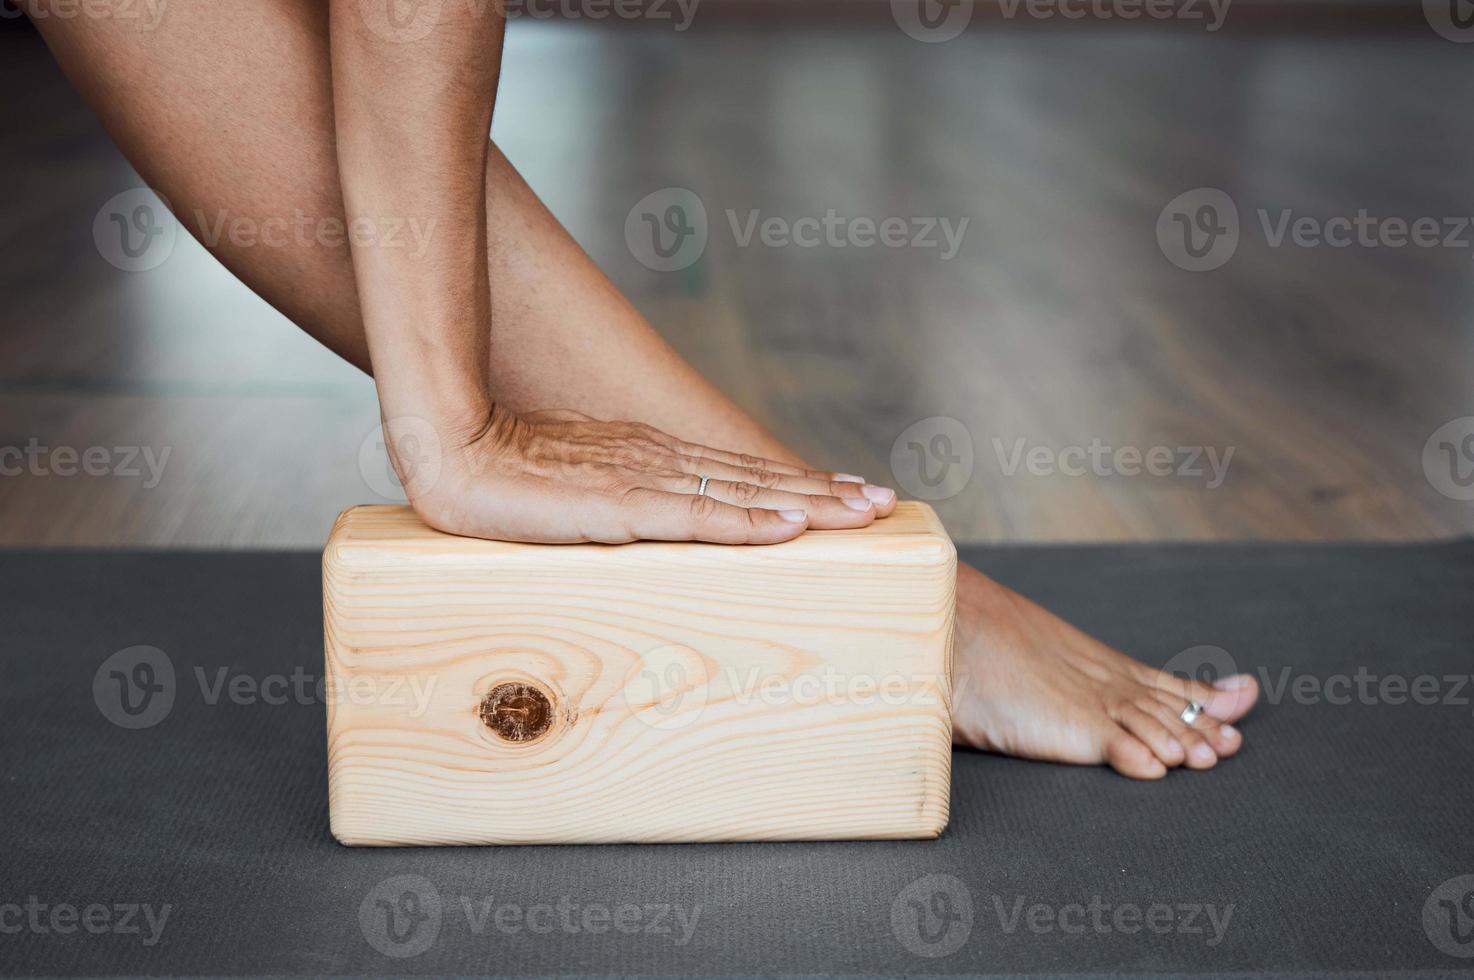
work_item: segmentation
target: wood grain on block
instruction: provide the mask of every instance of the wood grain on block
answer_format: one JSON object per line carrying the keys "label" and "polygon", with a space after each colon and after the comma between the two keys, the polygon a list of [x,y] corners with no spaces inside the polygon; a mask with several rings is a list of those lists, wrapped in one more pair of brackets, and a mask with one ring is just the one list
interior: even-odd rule
{"label": "wood grain on block", "polygon": [[510,544],[444,535],[424,526],[407,507],[361,506],[341,514],[323,555],[331,826],[340,842],[356,845],[718,841],[935,837],[947,823],[950,791],[950,672],[956,551],[929,507],[903,502],[892,516],[864,530],[810,532],[788,543],[763,548],[645,542],[615,547]]}

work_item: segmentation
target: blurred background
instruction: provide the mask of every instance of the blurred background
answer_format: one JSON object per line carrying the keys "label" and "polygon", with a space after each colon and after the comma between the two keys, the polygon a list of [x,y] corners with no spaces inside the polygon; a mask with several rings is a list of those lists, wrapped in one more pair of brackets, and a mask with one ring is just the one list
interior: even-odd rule
{"label": "blurred background", "polygon": [[[601,0],[530,0],[514,8],[493,135],[556,215],[637,307],[699,368],[810,459],[933,501],[957,541],[1435,538],[1474,531],[1474,6],[1467,1],[1021,0],[1017,2],[649,0],[615,9]],[[0,21],[0,170],[6,185],[0,251],[0,545],[318,548],[342,507],[390,498],[371,382],[284,320],[181,231],[144,256],[120,253],[108,223],[142,183],[62,77],[26,20],[9,7]],[[644,218],[674,207],[698,234],[662,243],[640,237]]]}

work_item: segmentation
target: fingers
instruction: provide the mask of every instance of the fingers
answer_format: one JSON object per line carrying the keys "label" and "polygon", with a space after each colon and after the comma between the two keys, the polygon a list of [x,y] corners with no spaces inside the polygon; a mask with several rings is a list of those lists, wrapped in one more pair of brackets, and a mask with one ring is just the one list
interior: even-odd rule
{"label": "fingers", "polygon": [[[829,482],[835,480],[838,475],[830,472],[810,470],[791,464],[746,454],[728,452],[697,444],[681,443],[679,449],[681,454],[695,459],[721,463],[744,470],[760,470],[791,476],[796,476]],[[864,482],[858,478],[847,476],[847,480],[839,482]]]}
{"label": "fingers", "polygon": [[[751,484],[711,478],[707,483],[705,495],[722,502],[745,508],[760,508],[770,510],[799,510],[808,512],[810,529],[837,529],[863,527],[873,522],[876,516],[874,507],[863,497],[834,497],[768,489]],[[694,475],[673,475],[648,477],[645,486],[668,492],[694,495],[700,488],[700,478]]]}
{"label": "fingers", "polygon": [[808,527],[807,514],[801,510],[772,510],[740,507],[706,496],[668,492],[646,488],[638,488],[625,493],[618,507],[619,518],[631,539],[675,541],[699,541],[723,544],[774,544],[797,537]]}
{"label": "fingers", "polygon": [[680,471],[697,477],[704,476],[771,489],[851,500],[864,500],[874,507],[877,517],[886,516],[895,509],[896,498],[894,491],[848,480],[828,479],[829,473],[818,476],[786,473],[770,469],[748,468],[709,458],[684,456],[677,460]]}

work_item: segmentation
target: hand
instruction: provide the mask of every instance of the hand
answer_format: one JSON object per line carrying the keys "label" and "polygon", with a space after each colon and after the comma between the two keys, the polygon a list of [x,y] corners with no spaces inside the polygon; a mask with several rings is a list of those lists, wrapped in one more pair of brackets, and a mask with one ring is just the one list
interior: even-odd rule
{"label": "hand", "polygon": [[[794,538],[806,529],[861,528],[894,509],[895,493],[849,477],[687,443],[642,423],[599,421],[569,410],[518,415],[493,407],[488,418],[472,426],[434,427],[419,419],[392,419],[385,423],[390,453],[413,507],[427,524],[450,533],[501,540],[546,543],[623,543],[641,539],[768,545]],[[704,497],[697,494],[702,476],[710,477]]]}

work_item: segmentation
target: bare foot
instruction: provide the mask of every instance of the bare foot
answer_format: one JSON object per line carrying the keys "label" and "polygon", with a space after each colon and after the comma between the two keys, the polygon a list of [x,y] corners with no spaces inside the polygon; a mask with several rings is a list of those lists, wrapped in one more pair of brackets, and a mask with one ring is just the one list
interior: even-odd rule
{"label": "bare foot", "polygon": [[[1108,764],[1121,774],[1138,779],[1159,779],[1176,766],[1206,770],[1241,749],[1242,735],[1228,723],[1246,715],[1258,698],[1258,683],[1248,674],[1221,679],[1214,685],[1191,682],[1146,666],[1102,644],[1037,605],[970,568],[958,564],[958,646],[954,662],[954,741],[958,744],[1030,759],[1081,764]],[[1206,707],[1193,725],[1185,724],[1180,717],[1191,698]]]}

